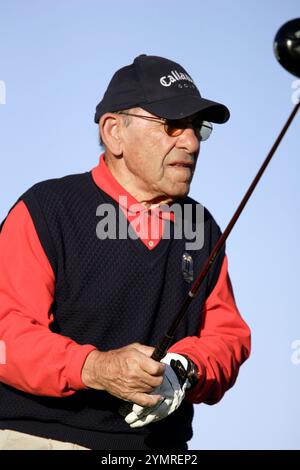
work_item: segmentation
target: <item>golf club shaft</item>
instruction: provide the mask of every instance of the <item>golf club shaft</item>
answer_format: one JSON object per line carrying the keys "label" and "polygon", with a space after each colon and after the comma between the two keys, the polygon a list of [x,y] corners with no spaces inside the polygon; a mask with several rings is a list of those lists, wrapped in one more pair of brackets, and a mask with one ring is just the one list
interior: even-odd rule
{"label": "golf club shaft", "polygon": [[[151,356],[152,359],[159,361],[165,356],[174,339],[174,335],[178,325],[186,313],[190,304],[200,288],[206,276],[223,246],[240,215],[258,183],[274,154],[290,125],[296,114],[300,106],[300,100],[299,103],[295,105],[289,117],[273,145],[271,149],[252,182],[238,207],[226,228],[216,244],[198,276],[192,286],[188,294],[170,327],[164,336],[156,346],[154,351]],[[121,415],[125,416],[132,411],[132,404],[128,402],[122,405],[119,411]]]}
{"label": "golf club shaft", "polygon": [[156,346],[154,351],[151,357],[156,361],[160,361],[165,355],[173,341],[174,335],[178,325],[185,314],[191,302],[199,290],[206,276],[227,239],[240,215],[272,158],[275,152],[294,118],[300,106],[300,101],[295,106],[267,156],[256,175],[238,207],[226,228],[216,244],[198,276],[192,286],[186,298],[169,329],[161,340]]}

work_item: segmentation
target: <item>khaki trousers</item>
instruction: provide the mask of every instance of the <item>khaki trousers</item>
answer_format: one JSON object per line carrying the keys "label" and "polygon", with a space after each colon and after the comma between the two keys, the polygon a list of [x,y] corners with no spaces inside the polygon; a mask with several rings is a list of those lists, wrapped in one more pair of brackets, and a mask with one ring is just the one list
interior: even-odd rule
{"label": "khaki trousers", "polygon": [[59,441],[51,439],[43,438],[11,430],[0,430],[0,450],[89,450],[89,449],[73,443]]}

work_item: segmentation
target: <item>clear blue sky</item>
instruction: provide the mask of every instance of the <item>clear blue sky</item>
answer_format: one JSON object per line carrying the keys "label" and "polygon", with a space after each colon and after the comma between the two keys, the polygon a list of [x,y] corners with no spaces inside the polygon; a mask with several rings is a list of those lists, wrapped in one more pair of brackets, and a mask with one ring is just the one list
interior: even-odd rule
{"label": "clear blue sky", "polygon": [[[182,64],[197,83],[203,96],[226,103],[231,111],[231,120],[223,126],[216,125],[211,139],[203,143],[196,176],[193,181],[191,196],[199,200],[209,208],[223,229],[226,225],[292,109],[292,84],[296,79],[279,66],[274,57],[272,47],[274,35],[283,23],[300,15],[300,0],[221,0],[159,1],[115,0],[111,2],[89,0],[33,1],[10,0],[0,4],[0,78],[6,85],[6,104],[0,104],[1,220],[21,193],[37,181],[88,170],[98,162],[97,126],[93,122],[94,109],[115,70],[132,62],[134,56],[144,53],[165,56]],[[300,161],[300,114],[295,119],[264,177],[227,242],[229,267],[238,306],[253,332],[253,350],[251,358],[241,369],[237,383],[216,406],[198,405],[196,409],[191,449],[300,449],[300,365],[292,362],[292,342],[300,339],[299,255]]]}

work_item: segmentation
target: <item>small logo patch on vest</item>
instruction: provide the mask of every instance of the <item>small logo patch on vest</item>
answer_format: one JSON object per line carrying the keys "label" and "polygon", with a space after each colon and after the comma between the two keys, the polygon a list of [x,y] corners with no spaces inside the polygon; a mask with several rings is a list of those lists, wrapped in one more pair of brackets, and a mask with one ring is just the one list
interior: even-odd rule
{"label": "small logo patch on vest", "polygon": [[182,271],[184,279],[186,282],[190,283],[194,280],[193,265],[193,260],[190,254],[186,252],[182,255]]}

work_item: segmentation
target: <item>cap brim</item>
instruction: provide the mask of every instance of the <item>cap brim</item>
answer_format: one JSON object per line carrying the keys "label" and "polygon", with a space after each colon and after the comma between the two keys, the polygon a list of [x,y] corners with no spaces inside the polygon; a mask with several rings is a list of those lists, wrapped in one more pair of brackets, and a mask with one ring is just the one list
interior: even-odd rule
{"label": "cap brim", "polygon": [[201,112],[206,120],[221,124],[227,122],[230,116],[230,111],[225,105],[193,95],[187,95],[185,96],[172,98],[167,100],[159,101],[151,103],[141,103],[140,106],[147,111],[160,117],[167,119],[181,119]]}

